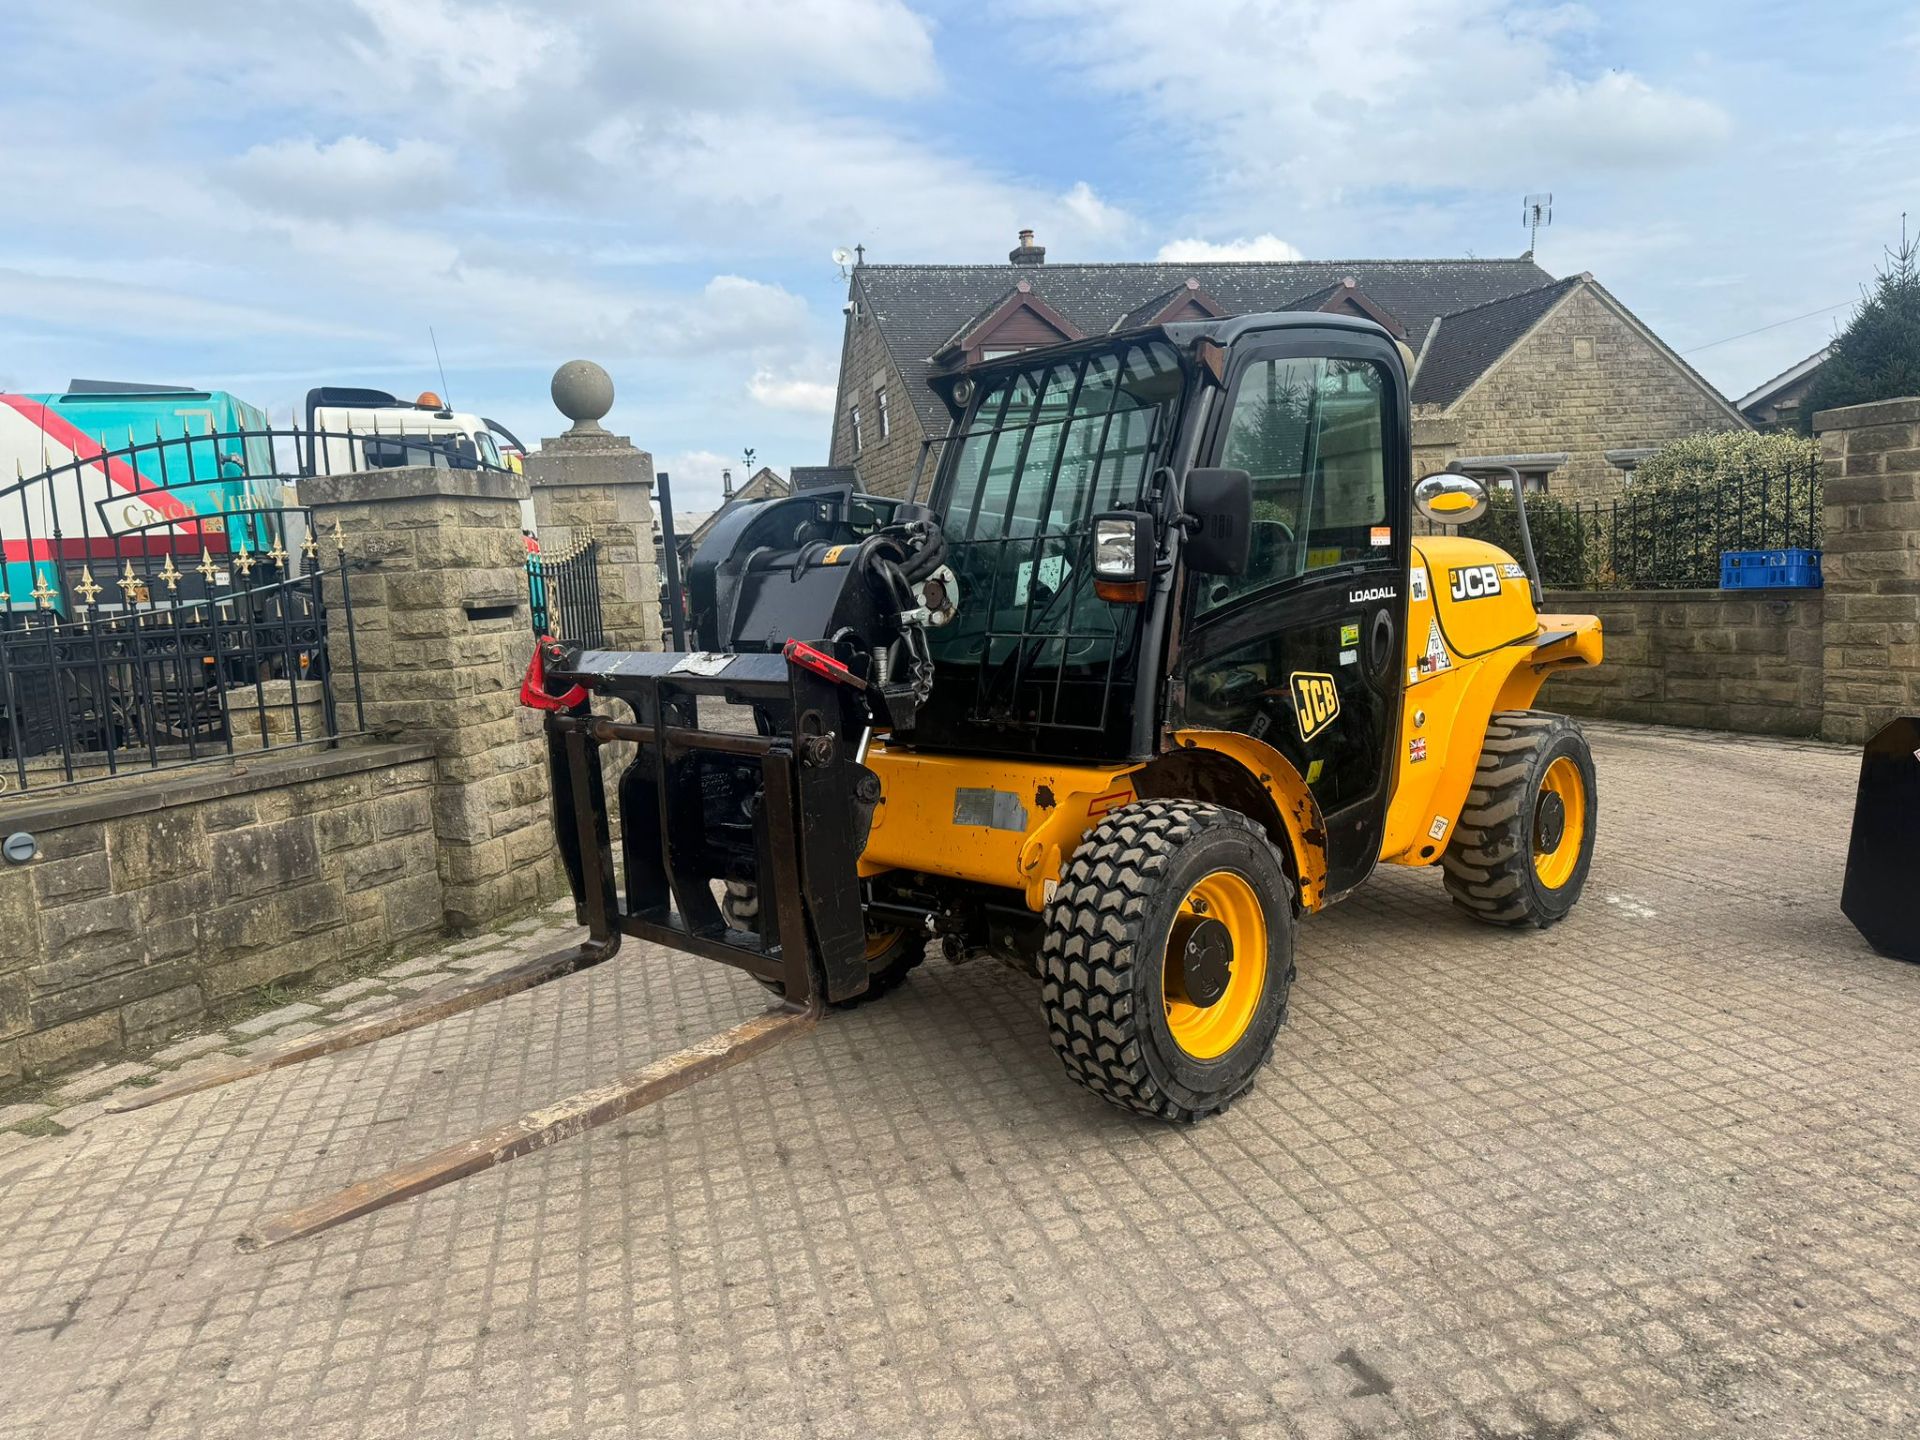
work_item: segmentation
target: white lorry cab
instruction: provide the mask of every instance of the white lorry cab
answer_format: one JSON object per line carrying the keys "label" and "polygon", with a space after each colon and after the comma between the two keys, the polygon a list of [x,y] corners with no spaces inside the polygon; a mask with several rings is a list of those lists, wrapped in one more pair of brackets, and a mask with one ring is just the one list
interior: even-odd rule
{"label": "white lorry cab", "polygon": [[[410,402],[383,391],[348,387],[319,387],[308,391],[300,461],[303,474],[314,475],[417,466],[457,469],[502,468],[520,472],[526,449],[516,437],[500,423],[473,413],[452,411],[434,392],[425,392]],[[522,529],[530,534],[534,528],[531,501],[521,500]]]}

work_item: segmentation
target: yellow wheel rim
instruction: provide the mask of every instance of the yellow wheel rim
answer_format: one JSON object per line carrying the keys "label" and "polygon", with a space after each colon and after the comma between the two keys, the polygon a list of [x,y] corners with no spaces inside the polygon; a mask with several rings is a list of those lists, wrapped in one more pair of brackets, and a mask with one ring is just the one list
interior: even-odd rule
{"label": "yellow wheel rim", "polygon": [[[1174,1042],[1193,1059],[1211,1060],[1227,1052],[1246,1034],[1257,1011],[1265,983],[1268,955],[1268,927],[1262,906],[1251,884],[1236,872],[1216,871],[1200,879],[1182,900],[1180,912],[1163,953],[1163,989],[1168,1027]],[[1179,942],[1187,916],[1213,920],[1224,926],[1232,951],[1224,989],[1211,1004],[1198,1004],[1188,997],[1184,958]]]}
{"label": "yellow wheel rim", "polygon": [[1556,834],[1543,835],[1541,825],[1536,821],[1533,839],[1533,862],[1538,881],[1548,889],[1559,889],[1571,879],[1583,847],[1587,823],[1587,796],[1579,766],[1571,757],[1562,755],[1553,761],[1544,775],[1536,801],[1536,815],[1554,797],[1563,818]]}
{"label": "yellow wheel rim", "polygon": [[882,956],[899,939],[901,932],[898,928],[881,931],[868,931],[866,938],[865,958],[870,962]]}

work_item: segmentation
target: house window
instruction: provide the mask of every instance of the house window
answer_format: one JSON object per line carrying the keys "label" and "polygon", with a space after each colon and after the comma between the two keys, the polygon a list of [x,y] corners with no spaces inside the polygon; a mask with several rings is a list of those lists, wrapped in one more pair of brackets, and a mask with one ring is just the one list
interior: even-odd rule
{"label": "house window", "polygon": [[890,417],[888,395],[884,387],[876,389],[876,403],[879,431],[879,439],[884,443],[890,436]]}
{"label": "house window", "polygon": [[[1547,471],[1519,470],[1524,493],[1528,495],[1545,494],[1548,488]],[[1474,475],[1490,491],[1498,491],[1511,494],[1513,487],[1512,478],[1506,473],[1474,471]]]}
{"label": "house window", "polygon": [[1570,457],[1565,453],[1536,453],[1504,456],[1474,456],[1457,458],[1449,468],[1463,471],[1479,480],[1490,491],[1497,490],[1512,491],[1512,478],[1507,472],[1509,468],[1519,473],[1524,492],[1528,495],[1544,494],[1549,492],[1549,475],[1567,464]]}
{"label": "house window", "polygon": [[860,454],[863,448],[861,415],[858,405],[851,407],[850,414],[850,421],[853,451],[855,455]]}

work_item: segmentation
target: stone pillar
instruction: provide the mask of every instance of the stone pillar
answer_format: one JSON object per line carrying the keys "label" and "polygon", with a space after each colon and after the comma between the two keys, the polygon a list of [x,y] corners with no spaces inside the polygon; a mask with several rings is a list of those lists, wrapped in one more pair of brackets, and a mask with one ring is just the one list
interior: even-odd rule
{"label": "stone pillar", "polygon": [[[523,478],[502,472],[415,467],[302,479],[302,500],[312,507],[322,563],[333,561],[335,526],[344,546],[366,728],[380,737],[428,742],[435,752],[434,827],[448,925],[471,929],[562,892],[563,883],[548,821],[548,782],[537,716],[518,705],[518,686],[533,645],[519,505],[527,492]],[[343,729],[355,723],[343,627],[337,619],[331,646]],[[326,583],[330,617],[344,615],[338,575],[329,567]]]}
{"label": "stone pillar", "polygon": [[1920,397],[1825,410],[1813,418],[1823,451],[1824,499],[1824,737],[1859,745],[1894,716],[1920,714]]}
{"label": "stone pillar", "polygon": [[542,551],[557,554],[590,537],[599,540],[598,571],[605,638],[610,648],[661,649],[660,587],[655,558],[651,455],[598,424],[613,402],[613,385],[605,370],[589,361],[570,361],[555,373],[550,391],[557,408],[574,423],[566,433],[546,440],[525,462]]}

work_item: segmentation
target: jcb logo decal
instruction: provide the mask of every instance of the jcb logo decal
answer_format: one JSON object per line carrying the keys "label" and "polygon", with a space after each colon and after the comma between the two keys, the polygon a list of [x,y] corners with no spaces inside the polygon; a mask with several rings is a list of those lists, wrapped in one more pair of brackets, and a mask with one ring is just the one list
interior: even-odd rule
{"label": "jcb logo decal", "polygon": [[1501,579],[1498,568],[1492,564],[1451,569],[1450,574],[1450,588],[1452,598],[1457,601],[1494,596],[1501,593]]}
{"label": "jcb logo decal", "polygon": [[1293,700],[1302,741],[1311,740],[1338,717],[1340,710],[1339,694],[1334,677],[1324,673],[1294,673],[1290,678]]}

